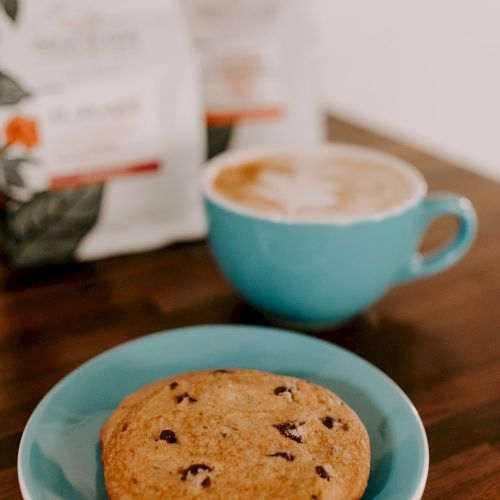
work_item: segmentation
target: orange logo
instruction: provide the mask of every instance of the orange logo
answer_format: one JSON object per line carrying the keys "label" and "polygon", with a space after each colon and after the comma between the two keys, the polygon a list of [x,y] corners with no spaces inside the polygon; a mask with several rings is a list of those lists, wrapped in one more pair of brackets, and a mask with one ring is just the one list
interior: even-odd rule
{"label": "orange logo", "polygon": [[20,144],[29,149],[34,147],[39,143],[37,125],[35,120],[30,119],[20,116],[14,116],[8,123],[5,130],[7,142],[7,146],[14,144]]}

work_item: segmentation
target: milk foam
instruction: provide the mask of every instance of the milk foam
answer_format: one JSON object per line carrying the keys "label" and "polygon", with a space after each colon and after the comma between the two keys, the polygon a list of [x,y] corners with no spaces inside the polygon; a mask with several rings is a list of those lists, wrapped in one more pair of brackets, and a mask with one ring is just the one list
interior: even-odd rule
{"label": "milk foam", "polygon": [[366,217],[402,204],[415,194],[414,184],[407,174],[382,162],[370,159],[360,159],[347,155],[337,155],[333,157],[290,156],[280,155],[228,166],[220,170],[213,180],[212,185],[215,192],[226,200],[245,209],[267,216],[282,216],[288,219],[299,220],[334,220],[339,218]]}

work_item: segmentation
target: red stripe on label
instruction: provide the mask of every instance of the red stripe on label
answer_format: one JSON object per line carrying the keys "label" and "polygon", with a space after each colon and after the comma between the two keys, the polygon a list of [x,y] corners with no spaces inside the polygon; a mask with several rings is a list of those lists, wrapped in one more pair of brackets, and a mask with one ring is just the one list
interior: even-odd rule
{"label": "red stripe on label", "polygon": [[259,108],[243,110],[235,110],[229,111],[215,110],[207,111],[206,116],[206,122],[208,126],[213,126],[230,125],[243,120],[272,120],[281,118],[284,114],[284,109],[277,106],[275,107]]}
{"label": "red stripe on label", "polygon": [[59,189],[73,187],[79,187],[91,184],[100,184],[105,182],[114,177],[140,174],[142,173],[158,171],[160,168],[160,162],[151,162],[148,163],[123,167],[109,168],[102,170],[97,170],[74,175],[62,176],[53,178],[50,185],[51,189]]}

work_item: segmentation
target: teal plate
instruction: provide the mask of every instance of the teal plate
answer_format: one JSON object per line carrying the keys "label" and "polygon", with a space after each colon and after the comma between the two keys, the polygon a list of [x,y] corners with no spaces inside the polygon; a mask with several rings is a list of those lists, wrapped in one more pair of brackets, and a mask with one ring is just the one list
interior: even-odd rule
{"label": "teal plate", "polygon": [[400,389],[385,375],[372,365],[353,354],[332,344],[308,336],[275,329],[244,326],[216,325],[180,329],[144,337],[117,347],[100,355],[81,366],[58,383],[39,404],[27,424],[22,437],[18,457],[18,475],[24,498],[33,500],[46,499],[83,499],[106,498],[98,440],[99,430],[109,415],[123,397],[151,381],[184,371],[226,367],[259,369],[304,378],[333,390],[357,412],[370,434],[372,456],[370,479],[364,499],[417,499],[422,496],[428,469],[428,445],[423,425],[413,405]]}

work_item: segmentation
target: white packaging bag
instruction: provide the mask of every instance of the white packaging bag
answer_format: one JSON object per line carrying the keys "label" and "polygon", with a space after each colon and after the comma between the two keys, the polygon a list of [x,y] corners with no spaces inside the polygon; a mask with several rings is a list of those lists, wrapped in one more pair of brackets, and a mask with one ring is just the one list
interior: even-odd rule
{"label": "white packaging bag", "polygon": [[196,179],[205,151],[202,111],[195,63],[178,3],[174,0],[11,0],[0,3],[0,178],[6,197],[3,222],[4,250],[13,266],[29,266],[75,259],[87,260],[123,253],[157,248],[171,242],[202,237],[205,227]]}
{"label": "white packaging bag", "polygon": [[311,17],[308,2],[300,0],[183,0],[182,4],[186,14],[190,31],[201,65],[209,144],[209,157],[229,147],[235,148],[254,146],[301,144],[313,145],[321,142],[325,137],[324,122],[320,108],[317,84],[316,57],[314,53]]}

